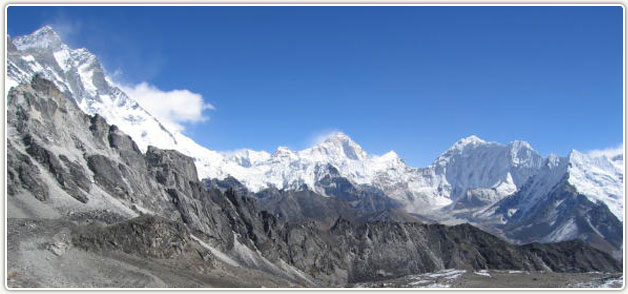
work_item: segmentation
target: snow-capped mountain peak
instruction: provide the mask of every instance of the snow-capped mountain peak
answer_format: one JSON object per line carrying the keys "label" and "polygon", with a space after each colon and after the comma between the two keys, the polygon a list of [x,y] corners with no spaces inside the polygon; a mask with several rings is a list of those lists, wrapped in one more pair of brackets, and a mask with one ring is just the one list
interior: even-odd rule
{"label": "snow-capped mountain peak", "polygon": [[[116,86],[108,81],[97,57],[84,48],[74,49],[63,43],[58,34],[48,25],[28,35],[22,36],[7,41],[16,46],[7,53],[7,84],[11,86],[30,81],[34,75],[39,74],[51,81],[62,91],[70,95],[84,112],[92,115],[98,113],[110,123],[116,125],[126,133],[132,136],[142,151],[146,150],[149,144],[161,148],[176,149],[177,141],[192,141],[174,137],[178,134],[167,129],[134,100]],[[189,145],[187,149],[195,149]]]}
{"label": "snow-capped mountain peak", "polygon": [[271,156],[271,159],[279,160],[280,159],[288,159],[297,158],[298,154],[287,147],[283,146],[279,146]]}
{"label": "snow-capped mountain peak", "polygon": [[353,140],[347,135],[343,132],[342,131],[338,131],[333,133],[323,140],[325,142],[332,141],[349,142],[353,142]]}
{"label": "snow-capped mountain peak", "polygon": [[388,152],[379,157],[381,158],[380,159],[384,161],[399,161],[403,162],[403,160],[396,152],[391,150],[391,151]]}
{"label": "snow-capped mountain peak", "polygon": [[513,140],[509,145],[511,150],[511,154],[514,156],[518,156],[522,154],[522,153],[526,153],[535,152],[533,148],[528,142],[520,140]]}
{"label": "snow-capped mountain peak", "polygon": [[225,157],[232,161],[237,162],[241,166],[246,167],[250,167],[258,164],[267,160],[271,157],[270,153],[263,151],[256,151],[249,149],[242,149],[231,152],[224,152]]}
{"label": "snow-capped mountain peak", "polygon": [[462,150],[469,146],[475,146],[485,144],[488,142],[474,135],[469,136],[461,139],[456,142],[449,150]]}
{"label": "snow-capped mountain peak", "polygon": [[[538,154],[525,141],[516,141],[506,145],[494,142],[489,142],[474,136],[469,136],[458,141],[446,151],[440,155],[431,167],[435,175],[444,178],[439,182],[444,183],[445,193],[448,197],[454,200],[472,190],[490,189],[505,183],[512,183],[517,188],[537,172],[543,161],[542,157]],[[509,189],[500,189],[496,190],[498,194],[490,199],[498,200],[513,193],[517,189],[512,189],[512,185],[508,184]]]}
{"label": "snow-capped mountain peak", "polygon": [[547,168],[555,168],[560,164],[561,158],[559,155],[555,154],[550,154],[544,162],[544,164],[543,166]]}
{"label": "snow-capped mountain peak", "polygon": [[305,150],[304,153],[314,157],[324,157],[345,158],[351,160],[362,161],[368,159],[368,154],[356,143],[348,136],[342,132],[336,132],[328,137],[322,142]]}
{"label": "snow-capped mountain peak", "polygon": [[522,165],[537,165],[539,161],[538,158],[538,154],[527,141],[515,140],[509,144],[510,148],[511,162],[512,160],[513,165],[517,166]]}
{"label": "snow-capped mountain peak", "polygon": [[51,27],[46,25],[31,34],[17,38],[13,41],[18,50],[36,49],[49,48],[58,48],[64,45],[60,37]]}

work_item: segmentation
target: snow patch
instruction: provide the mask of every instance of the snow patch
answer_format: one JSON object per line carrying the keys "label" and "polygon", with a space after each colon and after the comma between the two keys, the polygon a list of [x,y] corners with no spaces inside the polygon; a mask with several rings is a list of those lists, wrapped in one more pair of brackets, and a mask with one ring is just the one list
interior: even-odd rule
{"label": "snow patch", "polygon": [[70,68],[71,64],[69,64],[71,61],[71,56],[69,51],[65,49],[54,51],[53,55],[59,67],[64,71],[68,71]]}
{"label": "snow patch", "polygon": [[8,97],[9,92],[11,89],[12,88],[18,86],[19,84],[18,82],[10,78],[5,76],[4,89],[5,87],[5,93],[4,98]]}
{"label": "snow patch", "polygon": [[25,56],[21,56],[21,60],[22,59],[28,62],[35,62],[35,58],[31,55],[23,55]]}

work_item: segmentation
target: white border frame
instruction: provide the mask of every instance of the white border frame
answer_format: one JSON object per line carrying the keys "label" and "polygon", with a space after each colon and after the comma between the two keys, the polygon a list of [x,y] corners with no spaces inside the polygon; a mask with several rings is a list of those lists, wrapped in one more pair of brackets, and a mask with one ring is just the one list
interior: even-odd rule
{"label": "white border frame", "polygon": [[[108,1],[101,3],[82,4],[80,0],[57,4],[45,3],[20,3],[14,0],[4,4],[4,41],[7,37],[7,15],[9,6],[131,6],[306,6],[336,6],[340,7],[347,6],[450,6],[458,7],[493,6],[513,6],[517,7],[540,6],[615,6],[622,7],[623,38],[622,42],[623,60],[623,139],[624,157],[626,149],[625,139],[626,134],[626,3],[600,3],[594,4],[581,1],[570,1],[558,0],[551,4],[544,1],[534,0],[528,1],[524,4],[510,3],[502,3],[505,1],[487,1],[483,4],[466,3],[469,1],[461,1],[457,3],[419,3],[423,1],[396,0],[391,3],[381,3],[384,1],[368,0],[346,0],[342,1],[324,0],[305,2],[290,0],[268,1],[258,0],[242,1],[238,0],[230,1],[207,1],[207,3],[182,3],[174,4],[163,1],[139,1],[135,3],[128,3],[115,1]],[[3,152],[3,168],[4,221],[3,231],[4,239],[2,243],[4,258],[4,290],[15,291],[38,291],[45,290],[78,291],[92,290],[97,291],[134,291],[138,290],[159,291],[183,291],[188,290],[235,291],[239,290],[254,291],[332,291],[337,290],[360,291],[494,291],[535,291],[539,290],[550,291],[572,290],[579,291],[621,291],[626,290],[626,280],[625,217],[626,181],[625,176],[623,181],[624,198],[623,245],[624,250],[623,259],[623,283],[622,288],[601,288],[597,289],[585,288],[296,288],[159,288],[12,288],[8,287],[7,270],[7,225],[6,221],[7,217],[7,165],[7,154],[5,149],[7,145],[6,98],[4,97],[4,109],[2,113],[4,145],[0,148]],[[7,44],[4,42],[4,71],[6,80],[7,66],[6,61],[8,57]],[[4,90],[5,82],[4,78],[2,82]],[[627,163],[624,159],[624,171]]]}

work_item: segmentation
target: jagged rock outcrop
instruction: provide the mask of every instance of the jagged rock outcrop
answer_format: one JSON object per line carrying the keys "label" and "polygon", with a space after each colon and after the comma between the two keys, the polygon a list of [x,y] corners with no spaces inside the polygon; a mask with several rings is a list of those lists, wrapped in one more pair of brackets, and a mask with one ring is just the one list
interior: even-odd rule
{"label": "jagged rock outcrop", "polygon": [[611,269],[615,269],[611,271],[621,271],[621,269],[617,268],[618,264],[607,258],[609,256],[598,250],[591,250],[584,241],[575,238],[575,240],[553,243],[542,244],[538,243],[533,243],[522,246],[522,248],[544,262],[551,270],[559,269],[566,272],[604,271]]}
{"label": "jagged rock outcrop", "polygon": [[38,167],[32,163],[30,157],[16,150],[10,142],[7,142],[7,195],[15,195],[19,193],[23,190],[27,190],[37,199],[41,201],[47,200],[49,191],[47,186],[42,181],[40,177],[40,171]]}
{"label": "jagged rock outcrop", "polygon": [[203,179],[202,181],[208,189],[212,190],[213,189],[217,189],[223,192],[225,192],[230,189],[234,191],[237,195],[245,195],[250,193],[248,189],[241,183],[233,177],[229,176],[224,179],[220,180],[221,179],[211,178]]}
{"label": "jagged rock outcrop", "polygon": [[275,216],[286,221],[298,223],[302,223],[310,221],[317,221],[326,227],[330,227],[340,217],[351,220],[356,220],[362,212],[349,204],[345,201],[337,198],[322,196],[310,190],[294,191],[282,191],[272,188],[255,193],[252,197],[256,198],[261,209],[270,212]]}
{"label": "jagged rock outcrop", "polygon": [[[73,245],[87,250],[120,250],[127,253],[145,257],[149,257],[163,259],[174,258],[183,254],[184,251],[191,250],[192,241],[188,230],[182,223],[170,221],[160,217],[144,215],[130,220],[106,226],[100,226],[96,224],[77,230],[72,237],[72,241]],[[211,253],[207,250],[203,250],[204,255],[211,256]]]}

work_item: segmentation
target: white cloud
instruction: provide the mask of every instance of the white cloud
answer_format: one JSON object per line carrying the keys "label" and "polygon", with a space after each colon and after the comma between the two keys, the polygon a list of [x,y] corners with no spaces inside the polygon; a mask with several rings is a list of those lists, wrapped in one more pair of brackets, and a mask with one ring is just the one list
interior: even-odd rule
{"label": "white cloud", "polygon": [[190,91],[185,89],[165,91],[161,90],[156,87],[145,82],[132,86],[118,86],[132,98],[138,102],[142,107],[155,117],[168,128],[174,131],[184,131],[184,123],[196,123],[205,121],[209,118],[203,114],[204,110],[212,110],[216,108],[212,105],[204,102],[202,95]]}
{"label": "white cloud", "polygon": [[622,144],[617,145],[619,146],[609,148],[592,150],[588,152],[588,156],[589,155],[593,157],[598,157],[605,156],[609,158],[612,158],[618,155],[620,155],[624,153],[624,149]]}

